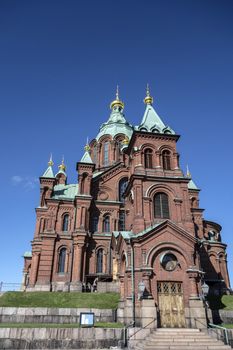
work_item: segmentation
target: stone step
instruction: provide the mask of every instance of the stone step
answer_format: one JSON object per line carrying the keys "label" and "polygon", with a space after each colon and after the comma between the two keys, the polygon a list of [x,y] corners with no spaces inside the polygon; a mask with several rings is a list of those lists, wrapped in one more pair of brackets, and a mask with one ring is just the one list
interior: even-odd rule
{"label": "stone step", "polygon": [[155,331],[158,332],[163,332],[161,333],[166,332],[164,333],[175,332],[184,333],[188,332],[195,333],[200,333],[200,330],[196,328],[159,328]]}
{"label": "stone step", "polygon": [[[193,339],[210,339],[210,338],[207,334],[201,333],[195,336],[193,335],[174,335],[176,336],[172,335],[169,334],[169,339],[188,339],[186,340]],[[168,337],[168,335],[156,334],[152,333],[154,334],[149,335],[148,339],[167,339]]]}
{"label": "stone step", "polygon": [[220,341],[197,329],[169,329],[161,328],[163,329],[158,329],[152,332],[145,340],[140,343],[136,345],[135,350],[198,350],[224,350],[231,349],[231,347],[225,345]]}
{"label": "stone step", "polygon": [[150,341],[146,340],[144,344],[149,346],[152,345],[177,345],[175,344],[184,345],[188,345],[197,346],[202,345],[200,346],[207,345],[214,345],[218,344],[218,341],[216,340],[208,340],[204,341],[200,340],[200,342],[196,341],[176,341],[165,340],[161,341],[153,340],[155,341]]}

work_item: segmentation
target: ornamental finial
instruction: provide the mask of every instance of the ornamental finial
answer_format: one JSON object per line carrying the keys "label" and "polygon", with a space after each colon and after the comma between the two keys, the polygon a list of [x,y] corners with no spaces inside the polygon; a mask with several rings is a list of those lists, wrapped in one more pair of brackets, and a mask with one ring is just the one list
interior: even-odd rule
{"label": "ornamental finial", "polygon": [[119,95],[119,87],[117,84],[116,93],[116,98],[115,100],[111,102],[110,107],[110,109],[112,109],[116,106],[120,107],[120,110],[124,108],[124,103],[120,100]]}
{"label": "ornamental finial", "polygon": [[144,99],[144,103],[147,104],[151,104],[149,105],[153,104],[153,98],[150,94],[149,84],[147,82],[146,93],[146,97]]}
{"label": "ornamental finial", "polygon": [[191,178],[191,173],[190,173],[188,165],[187,164],[186,176],[190,178]]}
{"label": "ornamental finial", "polygon": [[90,149],[89,140],[87,136],[86,146],[85,144],[84,150],[88,152],[89,152],[91,148]]}
{"label": "ornamental finial", "polygon": [[59,168],[60,171],[64,171],[65,172],[66,171],[66,167],[64,163],[64,154],[62,158],[62,163],[60,164],[58,168]]}
{"label": "ornamental finial", "polygon": [[54,165],[54,163],[52,159],[52,152],[50,155],[49,163],[48,161],[48,166],[50,166],[50,167]]}

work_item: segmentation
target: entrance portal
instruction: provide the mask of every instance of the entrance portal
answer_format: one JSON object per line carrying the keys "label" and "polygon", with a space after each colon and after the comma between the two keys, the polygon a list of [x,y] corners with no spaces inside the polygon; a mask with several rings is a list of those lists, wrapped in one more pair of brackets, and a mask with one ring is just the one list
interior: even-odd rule
{"label": "entrance portal", "polygon": [[160,319],[160,326],[169,328],[170,327],[185,327],[185,321],[184,308],[183,295],[182,282],[158,282],[157,287],[158,295],[158,299]]}

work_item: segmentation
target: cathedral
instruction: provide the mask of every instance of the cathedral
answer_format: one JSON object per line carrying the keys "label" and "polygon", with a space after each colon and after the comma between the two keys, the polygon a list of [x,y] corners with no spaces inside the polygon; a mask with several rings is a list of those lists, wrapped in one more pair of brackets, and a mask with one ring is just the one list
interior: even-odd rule
{"label": "cathedral", "polygon": [[176,148],[179,135],[160,118],[153,106],[153,99],[147,86],[144,114],[136,127],[128,123],[124,114],[124,104],[121,100],[117,89],[115,100],[110,103],[110,115],[107,121],[102,124],[96,137],[86,145],[83,157],[77,163],[78,183],[69,184],[67,180],[66,167],[63,160],[57,172],[54,172],[52,159],[48,162],[48,167],[40,178],[40,198],[36,213],[35,233],[32,242],[32,251],[24,254],[23,288],[27,291],[91,291],[106,292],[115,291],[120,293],[122,306],[122,316],[126,319],[127,307],[138,316],[147,300],[150,304],[150,310],[156,309],[161,326],[185,326],[195,300],[195,308],[200,306],[203,285],[208,286],[208,293],[216,295],[226,292],[230,288],[226,256],[226,246],[221,239],[221,226],[216,222],[204,220],[203,210],[199,205],[199,190],[188,171],[185,175],[179,166],[179,155]]}

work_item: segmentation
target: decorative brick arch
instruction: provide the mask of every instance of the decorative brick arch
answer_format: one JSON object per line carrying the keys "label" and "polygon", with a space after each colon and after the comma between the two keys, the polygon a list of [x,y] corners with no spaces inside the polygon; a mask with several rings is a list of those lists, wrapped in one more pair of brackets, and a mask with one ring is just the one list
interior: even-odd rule
{"label": "decorative brick arch", "polygon": [[161,250],[172,250],[176,251],[182,256],[183,256],[187,266],[192,265],[190,258],[186,252],[180,248],[178,244],[171,242],[168,243],[161,243],[156,246],[151,248],[148,252],[146,256],[146,265],[150,267],[153,267],[152,264],[154,257],[158,255]]}
{"label": "decorative brick arch", "polygon": [[150,197],[148,198],[153,199],[154,196],[156,192],[162,192],[166,193],[171,199],[171,195],[172,195],[172,199],[176,198],[177,196],[173,188],[168,185],[162,184],[155,184],[157,185],[152,185],[146,190],[145,197]]}

